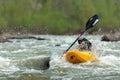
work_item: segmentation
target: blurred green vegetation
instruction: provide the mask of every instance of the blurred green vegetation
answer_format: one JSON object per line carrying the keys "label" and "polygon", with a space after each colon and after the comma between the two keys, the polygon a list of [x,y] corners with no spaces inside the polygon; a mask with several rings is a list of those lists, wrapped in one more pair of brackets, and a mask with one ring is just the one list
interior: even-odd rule
{"label": "blurred green vegetation", "polygon": [[118,30],[120,26],[120,4],[119,6],[120,0],[0,0],[0,32],[7,32],[11,31],[25,32],[40,33],[59,34],[73,33],[77,33],[84,29],[84,27],[88,18],[95,14],[98,14],[100,21],[94,29],[94,31],[96,31],[101,28],[103,31]]}

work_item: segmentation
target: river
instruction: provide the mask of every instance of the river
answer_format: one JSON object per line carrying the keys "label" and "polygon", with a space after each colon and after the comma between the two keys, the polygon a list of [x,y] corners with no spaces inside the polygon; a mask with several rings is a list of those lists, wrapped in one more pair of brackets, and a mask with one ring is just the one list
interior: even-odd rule
{"label": "river", "polygon": [[[69,47],[71,43],[75,40],[77,36],[75,35],[71,36],[49,35],[34,35],[37,37],[41,37],[47,39],[45,40],[25,39],[12,39],[10,40],[11,42],[0,43],[0,80],[120,80],[120,42],[102,42],[100,41],[101,37],[101,35],[89,35],[88,38],[92,43],[92,51],[93,51],[95,55],[97,55],[100,61],[98,62],[89,62],[77,64],[73,64],[66,62],[62,56],[63,55],[63,51]],[[50,65],[49,69],[43,70],[39,68],[39,64],[41,64],[41,58],[45,58],[43,57],[50,57]],[[77,43],[72,47],[75,48],[77,44]]]}

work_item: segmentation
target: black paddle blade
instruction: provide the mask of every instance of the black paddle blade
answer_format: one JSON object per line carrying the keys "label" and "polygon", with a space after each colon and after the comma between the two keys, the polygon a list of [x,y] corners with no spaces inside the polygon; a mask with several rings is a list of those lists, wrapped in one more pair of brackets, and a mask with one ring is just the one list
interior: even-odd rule
{"label": "black paddle blade", "polygon": [[96,14],[90,18],[87,22],[86,24],[86,28],[85,31],[94,26],[99,20],[97,15]]}
{"label": "black paddle blade", "polygon": [[[88,20],[86,24],[86,28],[85,31],[81,32],[80,35],[80,36],[84,34],[84,32],[95,25],[99,20],[98,21],[98,17],[99,16],[95,15],[93,16]],[[66,53],[75,43],[79,38],[79,36],[68,48],[68,49],[63,52]]]}

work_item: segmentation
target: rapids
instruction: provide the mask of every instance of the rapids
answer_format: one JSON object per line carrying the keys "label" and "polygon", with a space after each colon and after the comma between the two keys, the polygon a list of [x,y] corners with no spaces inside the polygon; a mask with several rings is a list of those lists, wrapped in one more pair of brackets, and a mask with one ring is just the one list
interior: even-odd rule
{"label": "rapids", "polygon": [[[63,51],[67,49],[70,45],[76,38],[77,37],[76,35],[70,36],[50,35],[34,35],[37,37],[41,37],[47,39],[45,40],[25,39],[12,39],[10,40],[11,42],[0,43],[0,80],[111,80],[119,80],[120,78],[120,42],[102,42],[100,41],[101,37],[100,35],[89,35],[88,38],[92,43],[92,50],[98,57],[100,61],[98,62],[90,62],[78,64],[72,64],[65,61],[63,57]],[[41,67],[45,58],[50,58],[49,66],[51,66],[47,69],[43,70]],[[76,44],[71,48],[75,48],[77,44],[76,42]]]}

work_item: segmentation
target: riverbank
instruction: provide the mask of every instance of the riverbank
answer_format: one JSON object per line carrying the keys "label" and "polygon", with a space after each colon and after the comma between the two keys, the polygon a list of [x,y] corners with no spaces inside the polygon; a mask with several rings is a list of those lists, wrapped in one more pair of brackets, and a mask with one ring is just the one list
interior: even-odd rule
{"label": "riverbank", "polygon": [[[10,33],[12,32],[3,32],[5,33],[1,33],[0,36],[0,42],[10,42],[9,39],[31,39],[42,40],[46,40],[43,38],[33,36],[35,35],[42,35],[40,34],[36,33],[38,34],[34,33],[29,33],[15,32]],[[118,40],[120,37],[120,32],[118,31],[109,31],[111,32],[106,31],[106,32],[99,31],[97,32],[90,33],[86,32],[87,35],[100,35],[107,36],[109,39],[114,40],[117,38]],[[64,33],[66,34],[62,34],[65,35],[74,35],[77,33]],[[53,34],[51,35],[55,35],[57,34]],[[79,33],[78,32],[78,34],[79,34]],[[45,35],[45,34],[44,33],[44,35]]]}
{"label": "riverbank", "polygon": [[10,42],[9,39],[32,39],[41,40],[45,40],[45,38],[35,37],[34,35],[36,34],[26,33],[22,34],[24,33],[3,33],[1,34],[0,35],[0,42],[3,42],[1,43],[6,42]]}

